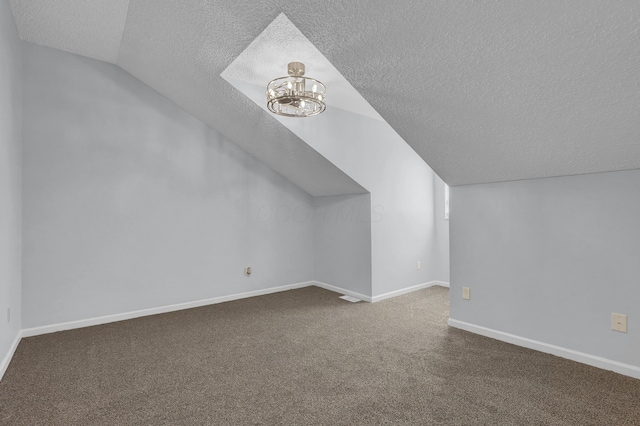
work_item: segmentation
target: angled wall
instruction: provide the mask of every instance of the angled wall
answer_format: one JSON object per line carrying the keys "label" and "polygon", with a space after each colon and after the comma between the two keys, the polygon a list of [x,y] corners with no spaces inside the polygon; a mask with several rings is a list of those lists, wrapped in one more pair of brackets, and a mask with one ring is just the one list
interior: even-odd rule
{"label": "angled wall", "polygon": [[[451,188],[451,318],[454,325],[574,359],[640,377],[640,189],[640,170],[457,187]],[[611,313],[628,314],[628,334],[611,331]],[[462,287],[470,287],[471,300],[462,300]]]}
{"label": "angled wall", "polygon": [[[439,236],[439,222],[436,216],[436,182],[441,182],[431,168],[398,134],[362,96],[340,72],[282,12],[269,25],[220,75],[263,110],[270,123],[279,122],[363,188],[370,194],[371,279],[364,294],[376,301],[426,286],[436,281],[446,281],[448,253]],[[314,75],[327,85],[327,109],[321,114],[309,119],[286,117],[268,112],[265,100],[265,83],[275,76],[281,75],[291,58],[290,46],[295,46],[296,58],[308,66],[306,76]]]}
{"label": "angled wall", "polygon": [[[414,286],[434,281],[445,281],[446,272],[440,265],[448,261],[446,250],[438,247],[439,241],[436,237],[436,182],[441,182],[427,164],[400,137],[388,124],[383,121],[336,108],[328,108],[322,115],[313,118],[323,130],[321,135],[314,127],[294,122],[290,125],[301,138],[357,182],[370,191],[371,205],[371,256],[372,272],[371,295],[375,301]],[[421,262],[421,269],[417,270],[417,262]]]}
{"label": "angled wall", "polygon": [[[313,275],[313,221],[298,218],[292,212],[314,209],[311,196],[138,80],[114,65],[23,42],[24,108],[24,233],[23,328],[29,328],[263,289],[310,280]],[[254,269],[250,279],[242,273],[248,264]]]}

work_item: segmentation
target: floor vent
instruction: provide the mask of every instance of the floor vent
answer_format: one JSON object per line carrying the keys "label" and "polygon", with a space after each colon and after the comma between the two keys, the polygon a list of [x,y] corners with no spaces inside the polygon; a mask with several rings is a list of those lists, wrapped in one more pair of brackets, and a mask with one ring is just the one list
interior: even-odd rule
{"label": "floor vent", "polygon": [[361,301],[362,300],[351,296],[345,295],[341,296],[338,298],[354,303],[356,303]]}

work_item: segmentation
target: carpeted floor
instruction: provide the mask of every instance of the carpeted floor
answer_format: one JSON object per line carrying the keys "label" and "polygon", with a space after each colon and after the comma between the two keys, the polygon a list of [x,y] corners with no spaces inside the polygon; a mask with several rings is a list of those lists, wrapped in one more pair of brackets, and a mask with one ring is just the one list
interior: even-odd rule
{"label": "carpeted floor", "polygon": [[447,327],[448,289],[435,287],[373,304],[344,302],[337,294],[314,287],[302,289],[167,314],[23,339],[0,385],[0,425],[375,425],[379,424],[492,425],[640,425],[640,380],[634,379]]}

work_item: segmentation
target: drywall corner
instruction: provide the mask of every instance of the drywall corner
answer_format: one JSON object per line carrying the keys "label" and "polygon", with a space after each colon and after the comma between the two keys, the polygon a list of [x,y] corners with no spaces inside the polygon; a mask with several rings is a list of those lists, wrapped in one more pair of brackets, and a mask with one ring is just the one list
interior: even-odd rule
{"label": "drywall corner", "polygon": [[[640,228],[637,221],[640,216],[640,170],[626,171],[455,187],[451,187],[451,318],[480,327],[530,340],[622,364],[640,367],[640,286],[637,281],[640,276]],[[629,319],[628,333],[611,331],[611,316],[613,312],[627,314]],[[462,287],[471,288],[471,300],[462,300]]]}
{"label": "drywall corner", "polygon": [[4,360],[0,366],[0,376],[15,348],[16,337],[19,333],[21,326],[21,276],[22,204],[22,64],[21,44],[8,2],[0,2],[0,77],[0,236],[0,310],[0,360]]}
{"label": "drywall corner", "polygon": [[314,280],[367,297],[371,297],[371,198],[370,194],[314,197],[314,253],[315,265]]}

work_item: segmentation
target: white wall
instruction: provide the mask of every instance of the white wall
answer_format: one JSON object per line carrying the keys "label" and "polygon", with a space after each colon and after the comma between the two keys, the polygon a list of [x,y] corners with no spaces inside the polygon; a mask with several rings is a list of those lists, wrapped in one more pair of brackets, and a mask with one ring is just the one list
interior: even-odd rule
{"label": "white wall", "polygon": [[[434,180],[438,178],[431,169],[386,122],[335,108],[328,108],[322,115],[313,118],[317,121],[315,126],[307,126],[300,119],[291,123],[291,129],[314,148],[371,193],[372,297],[428,282],[441,279],[432,265],[439,262],[435,236]],[[421,270],[417,269],[417,261],[422,263]]]}
{"label": "white wall", "polygon": [[314,280],[328,284],[366,296],[371,297],[371,198],[370,194],[314,197],[314,225],[315,269]]}
{"label": "white wall", "polygon": [[[244,292],[310,280],[313,275],[313,225],[311,220],[297,220],[293,215],[273,217],[269,212],[287,212],[301,206],[312,211],[314,202],[310,196],[144,84],[116,66],[24,42],[23,46],[24,110],[24,219],[23,328],[28,328]],[[250,279],[243,275],[244,265],[254,268]]]}
{"label": "white wall", "polygon": [[[451,187],[451,318],[461,321],[633,366],[640,367],[640,170],[470,186]],[[611,312],[628,314],[628,334],[611,331]],[[471,299],[467,302],[460,297],[463,285],[471,288]]]}
{"label": "white wall", "polygon": [[[21,186],[21,63],[20,42],[8,2],[2,1],[0,5],[0,378],[3,373],[3,361],[9,350],[21,327],[21,295],[20,291],[21,279],[21,205],[22,201]],[[8,322],[7,309],[11,308],[11,321]]]}
{"label": "white wall", "polygon": [[433,239],[435,255],[432,258],[431,270],[433,270],[434,280],[449,283],[450,281],[450,264],[449,253],[450,249],[449,236],[449,220],[445,218],[445,184],[436,174],[433,181],[434,189],[434,196],[435,200],[434,205],[434,235]]}

